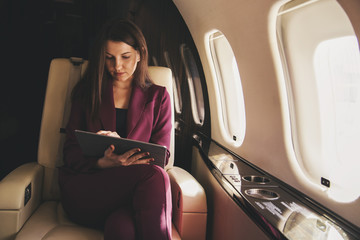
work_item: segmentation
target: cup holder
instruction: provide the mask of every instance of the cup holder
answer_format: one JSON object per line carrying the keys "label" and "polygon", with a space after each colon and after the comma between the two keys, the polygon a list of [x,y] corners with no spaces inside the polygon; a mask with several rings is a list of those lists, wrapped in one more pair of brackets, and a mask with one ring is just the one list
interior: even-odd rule
{"label": "cup holder", "polygon": [[260,184],[264,184],[270,182],[270,179],[266,177],[260,176],[248,175],[250,176],[246,176],[242,177],[242,179],[248,182],[258,183]]}
{"label": "cup holder", "polygon": [[260,189],[247,189],[246,191],[245,189],[245,194],[251,197],[259,199],[268,200],[277,200],[280,196],[279,194],[275,192],[270,190]]}

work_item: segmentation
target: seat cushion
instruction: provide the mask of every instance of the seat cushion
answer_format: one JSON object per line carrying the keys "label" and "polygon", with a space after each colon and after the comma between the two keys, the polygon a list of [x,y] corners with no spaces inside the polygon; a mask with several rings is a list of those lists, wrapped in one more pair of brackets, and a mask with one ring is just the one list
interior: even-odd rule
{"label": "seat cushion", "polygon": [[[70,221],[67,217],[59,201],[47,201],[40,205],[40,206],[31,217],[25,224],[18,234],[15,240],[64,240],[62,239],[71,240],[99,240],[103,239],[103,234],[101,231],[80,226]],[[173,240],[181,239],[176,229],[173,224],[172,229]]]}
{"label": "seat cushion", "polygon": [[23,240],[21,239],[32,240],[49,239],[53,240],[57,239],[78,240],[99,240],[103,239],[103,233],[99,231],[92,229],[86,228],[75,224],[68,220],[64,212],[60,203],[56,201],[47,201],[40,205],[40,206],[26,223],[17,236],[16,239]]}

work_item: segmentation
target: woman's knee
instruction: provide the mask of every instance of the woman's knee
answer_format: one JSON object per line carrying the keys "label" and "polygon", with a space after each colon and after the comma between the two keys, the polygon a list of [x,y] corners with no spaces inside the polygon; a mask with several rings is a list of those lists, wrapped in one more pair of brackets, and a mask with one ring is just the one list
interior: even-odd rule
{"label": "woman's knee", "polygon": [[[154,165],[148,165],[147,168],[148,168],[148,172],[149,176],[148,179],[153,179],[151,180],[156,181],[160,184],[169,185],[170,183],[169,177],[165,170],[162,168],[158,166]],[[166,187],[168,187],[167,185]]]}
{"label": "woman's knee", "polygon": [[158,201],[161,199],[165,200],[166,198],[171,197],[171,190],[169,177],[165,170],[160,167],[153,165],[147,165],[146,168],[146,172],[141,180],[139,181],[135,190],[135,198],[139,196],[149,198]]}
{"label": "woman's knee", "polygon": [[134,192],[133,203],[134,208],[136,212],[142,211],[146,209],[151,211],[160,213],[160,212],[164,211],[164,205],[166,209],[171,207],[171,190],[169,177],[165,170],[157,166],[152,165],[148,165],[146,168],[146,173],[142,179],[138,184]]}

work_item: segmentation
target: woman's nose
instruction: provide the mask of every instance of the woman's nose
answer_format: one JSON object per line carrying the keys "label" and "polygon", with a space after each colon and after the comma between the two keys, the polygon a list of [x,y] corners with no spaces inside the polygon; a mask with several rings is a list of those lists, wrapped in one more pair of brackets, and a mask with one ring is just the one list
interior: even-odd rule
{"label": "woman's nose", "polygon": [[120,71],[121,69],[122,64],[120,60],[116,60],[115,63],[115,69],[116,71]]}

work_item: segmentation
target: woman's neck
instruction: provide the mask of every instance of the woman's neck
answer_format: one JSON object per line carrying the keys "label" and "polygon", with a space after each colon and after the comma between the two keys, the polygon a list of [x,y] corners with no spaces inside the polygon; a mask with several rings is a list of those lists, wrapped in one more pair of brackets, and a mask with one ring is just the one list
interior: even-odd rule
{"label": "woman's neck", "polygon": [[116,108],[120,108],[127,109],[129,104],[132,91],[132,85],[126,84],[121,84],[123,83],[118,84],[114,83],[113,86],[114,105],[115,105]]}

